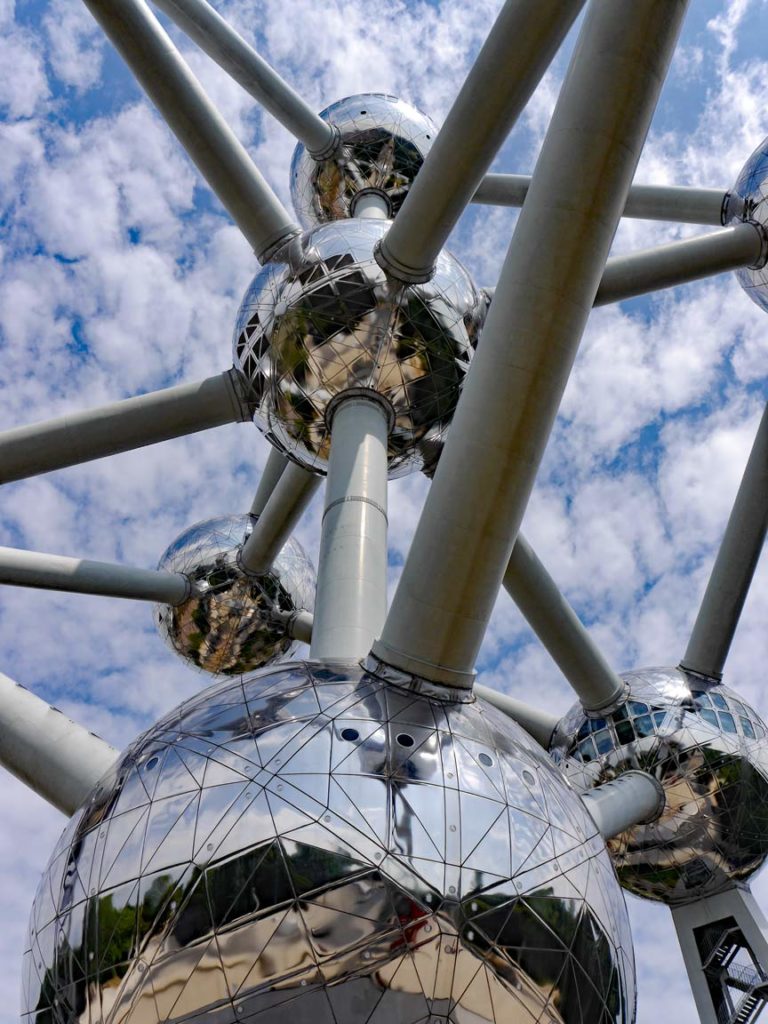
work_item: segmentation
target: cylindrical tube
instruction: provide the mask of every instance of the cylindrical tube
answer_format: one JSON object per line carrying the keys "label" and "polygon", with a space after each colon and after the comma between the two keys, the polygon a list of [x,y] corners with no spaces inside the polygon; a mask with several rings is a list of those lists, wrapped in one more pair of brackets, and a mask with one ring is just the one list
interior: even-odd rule
{"label": "cylindrical tube", "polygon": [[22,479],[230,423],[250,419],[250,415],[241,403],[232,376],[233,370],[214,377],[138,396],[97,408],[40,423],[19,427],[0,433],[0,484]]}
{"label": "cylindrical tube", "polygon": [[380,641],[374,645],[373,655],[399,671],[452,687],[472,687],[474,665],[594,298],[686,8],[685,0],[592,0],[542,150],[487,319]]}
{"label": "cylindrical tube", "polygon": [[318,577],[310,656],[320,660],[358,660],[367,654],[375,637],[379,635],[386,613],[387,563],[387,444],[390,422],[390,411],[373,391],[370,397],[358,394],[342,396],[332,416],[330,453],[318,569]]}
{"label": "cylindrical tube", "polygon": [[665,807],[665,794],[662,785],[650,774],[642,771],[630,770],[582,795],[582,800],[602,835],[607,841],[633,826],[651,822],[659,817]]}
{"label": "cylindrical tube", "polygon": [[385,270],[406,281],[422,281],[430,278],[438,255],[499,149],[535,89],[580,10],[585,0],[507,0],[461,89],[387,236],[383,240],[377,257]]}
{"label": "cylindrical tube", "polygon": [[264,263],[290,238],[298,233],[298,229],[250,158],[247,152],[215,108],[157,20],[143,0],[83,0],[86,4],[200,172],[252,246],[259,260]]}
{"label": "cylindrical tube", "polygon": [[0,583],[26,587],[165,603],[176,606],[184,602],[190,594],[190,581],[182,574],[134,568],[126,566],[4,547],[0,547]]}
{"label": "cylindrical tube", "polygon": [[615,704],[625,691],[625,686],[620,677],[609,665],[580,620],[522,534],[518,535],[504,578],[504,586],[587,710],[599,710]]}
{"label": "cylindrical tube", "polygon": [[64,814],[71,816],[82,806],[90,791],[115,762],[118,751],[6,676],[0,673],[0,764]]}
{"label": "cylindrical tube", "polygon": [[551,739],[559,720],[556,716],[529,705],[508,695],[484,686],[476,684],[474,688],[475,695],[493,706],[515,721],[545,749],[548,749]]}
{"label": "cylindrical tube", "polygon": [[[723,225],[723,213],[729,198],[729,192],[721,189],[632,184],[623,211],[623,217],[718,226]],[[488,205],[519,207],[524,204],[532,177],[525,175],[499,174],[487,174],[480,184],[473,197],[473,202]]]}
{"label": "cylindrical tube", "polygon": [[289,463],[285,456],[274,447],[270,447],[266,463],[261,475],[257,489],[250,510],[251,515],[257,517],[261,515],[279,480]]}
{"label": "cylindrical tube", "polygon": [[764,258],[765,237],[761,228],[750,221],[718,230],[702,236],[612,258],[607,263],[593,305],[598,306],[621,301],[646,293],[683,284],[743,267],[759,265]]}
{"label": "cylindrical tube", "polygon": [[246,572],[257,575],[268,571],[277,555],[293,531],[320,484],[321,478],[294,463],[289,463],[285,468],[266,503],[240,553],[240,565]]}
{"label": "cylindrical tube", "polygon": [[680,667],[714,679],[720,678],[762,549],[768,526],[768,406],[766,406],[692,632]]}
{"label": "cylindrical tube", "polygon": [[185,34],[189,37],[298,139],[302,141],[312,155],[323,156],[332,151],[336,141],[336,133],[274,70],[205,0],[153,0],[154,4],[172,19]]}

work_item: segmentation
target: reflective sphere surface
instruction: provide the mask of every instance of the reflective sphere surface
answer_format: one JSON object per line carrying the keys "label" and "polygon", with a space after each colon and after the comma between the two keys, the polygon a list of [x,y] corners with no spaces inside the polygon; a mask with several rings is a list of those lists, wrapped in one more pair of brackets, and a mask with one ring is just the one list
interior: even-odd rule
{"label": "reflective sphere surface", "polygon": [[373,258],[373,247],[386,231],[389,222],[355,219],[323,226],[305,234],[285,257],[264,267],[251,284],[241,304],[234,337],[234,362],[247,379],[257,411],[254,420],[273,443],[307,468],[324,471],[331,444],[325,416],[330,400],[351,388],[371,388],[390,401],[396,418],[389,439],[389,474],[397,476],[422,467],[441,440],[454,411],[486,307],[462,265],[448,253],[441,253],[434,278],[425,284],[409,285],[389,280]]}
{"label": "reflective sphere surface", "polygon": [[[749,159],[742,170],[731,192],[743,202],[743,212],[739,209],[739,216],[730,216],[730,223],[740,220],[753,220],[768,230],[768,138],[762,142]],[[741,268],[736,271],[736,275],[741,285],[752,300],[764,310],[768,312],[768,265],[759,269],[751,268]]]}
{"label": "reflective sphere surface", "polygon": [[325,160],[316,161],[300,143],[295,149],[291,167],[291,194],[295,210],[302,225],[307,228],[318,224],[350,217],[352,200],[360,191],[373,188],[389,203],[391,217],[396,214],[436,135],[436,129],[432,121],[418,109],[396,97],[383,94],[360,94],[337,101],[319,114],[323,119],[336,126],[340,133],[340,146],[334,154]]}
{"label": "reflective sphere surface", "polygon": [[128,749],[70,823],[54,852],[34,902],[25,975],[25,1020],[63,1022],[257,1021],[266,1024],[426,1024],[438,1020],[455,1024],[614,1023],[634,1020],[634,976],[631,940],[622,894],[595,824],[547,756],[513,722],[485,704],[449,704],[390,687],[359,669],[296,662],[212,687],[167,716]]}
{"label": "reflective sphere surface", "polygon": [[723,685],[704,687],[700,680],[677,669],[661,668],[623,674],[630,690],[629,700],[612,715],[588,718],[579,703],[562,719],[553,738],[552,754],[571,782],[581,792],[633,768],[651,772],[663,785],[668,803],[659,820],[630,829],[607,843],[623,886],[635,894],[671,904],[684,903],[719,892],[736,881],[745,880],[760,868],[768,854],[768,750],[765,726],[753,710]]}
{"label": "reflective sphere surface", "polygon": [[211,673],[231,675],[255,670],[287,657],[298,646],[286,632],[285,619],[293,612],[313,609],[316,579],[314,567],[300,544],[290,538],[277,556],[270,572],[259,576],[245,574],[236,561],[240,546],[252,530],[255,520],[250,515],[230,515],[203,521],[189,528],[172,543],[161,558],[158,568],[164,571],[182,573],[190,578],[194,590],[181,606],[155,605],[155,617],[161,636],[176,653],[197,667]]}

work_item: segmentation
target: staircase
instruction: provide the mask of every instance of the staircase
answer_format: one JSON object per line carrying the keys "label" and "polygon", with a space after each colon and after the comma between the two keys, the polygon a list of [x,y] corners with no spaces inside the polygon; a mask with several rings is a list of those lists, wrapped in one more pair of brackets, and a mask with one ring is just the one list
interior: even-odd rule
{"label": "staircase", "polygon": [[745,953],[751,958],[749,946],[740,930],[733,922],[716,935],[711,936],[709,950],[703,958],[703,966],[717,1010],[718,1024],[755,1024],[768,1002],[768,976],[752,962],[748,964],[736,962],[738,955]]}

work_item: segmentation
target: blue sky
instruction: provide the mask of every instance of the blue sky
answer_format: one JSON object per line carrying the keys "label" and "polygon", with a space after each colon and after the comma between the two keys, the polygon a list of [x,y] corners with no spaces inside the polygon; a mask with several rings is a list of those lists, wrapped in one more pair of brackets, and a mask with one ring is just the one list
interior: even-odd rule
{"label": "blue sky", "polygon": [[[257,268],[253,256],[76,0],[0,2],[0,430],[219,371],[231,364],[231,331],[240,297]],[[683,650],[766,395],[765,316],[727,276],[592,314],[523,528],[617,669],[676,663]],[[267,449],[254,427],[237,425],[8,486],[0,493],[0,543],[152,567],[173,538],[197,519],[248,508]],[[411,99],[440,123],[499,7],[497,0],[383,3],[231,0],[220,7],[317,109],[356,91],[387,91]],[[205,682],[165,650],[145,605],[8,589],[0,593],[0,668],[119,746]],[[638,170],[638,181],[728,187],[768,130],[768,4],[763,0],[695,0]],[[15,1020],[26,918],[40,871],[64,822],[50,808],[5,774],[0,794],[0,906],[3,910],[0,1024]],[[500,597],[479,662],[483,681],[555,710],[568,708],[569,689],[505,596]],[[630,900],[640,976],[639,1022],[695,1017],[667,911]],[[181,40],[194,70],[287,205],[292,139],[220,72]],[[727,681],[766,714],[768,705],[761,669],[767,657],[768,573],[760,567],[728,665]],[[515,221],[514,211],[477,208],[465,214],[450,243],[481,286],[494,284]],[[572,42],[568,41],[495,163],[496,170],[531,171]],[[410,477],[391,486],[391,582],[394,587],[427,487],[423,478]],[[615,253],[697,233],[696,228],[626,220],[616,236]],[[317,502],[299,529],[300,540],[315,555],[320,534]],[[754,891],[768,905],[768,884],[758,878]]]}

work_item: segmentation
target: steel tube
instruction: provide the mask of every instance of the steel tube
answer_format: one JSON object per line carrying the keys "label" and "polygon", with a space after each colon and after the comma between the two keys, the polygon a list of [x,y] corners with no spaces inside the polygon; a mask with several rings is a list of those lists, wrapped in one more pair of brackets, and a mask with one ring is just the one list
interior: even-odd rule
{"label": "steel tube", "polygon": [[659,817],[665,807],[665,794],[662,785],[650,774],[642,771],[630,770],[582,795],[582,800],[602,835],[607,840],[613,838],[632,826],[652,822]]}
{"label": "steel tube", "polygon": [[387,236],[383,240],[377,257],[385,270],[407,281],[429,280],[439,253],[466,205],[470,202],[487,169],[535,89],[583,5],[585,0],[507,0],[457,97]]}
{"label": "steel tube", "polygon": [[16,428],[0,433],[0,484],[19,480],[233,422],[251,420],[239,397],[233,380],[234,370],[221,375],[127,399],[93,409],[38,423]]}
{"label": "steel tube", "polygon": [[374,393],[369,396],[342,396],[333,414],[331,425],[331,443],[318,567],[318,577],[310,657],[322,660],[358,660],[366,654],[382,627],[386,611],[387,567],[387,447],[391,411]]}
{"label": "steel tube", "polygon": [[684,240],[610,259],[607,264],[593,305],[599,306],[628,299],[649,292],[691,282],[706,277],[747,266],[761,265],[764,260],[765,237],[761,228],[749,221],[698,237]]}
{"label": "steel tube", "polygon": [[247,152],[215,108],[144,0],[83,0],[200,172],[252,246],[259,260],[264,263],[290,238],[298,233],[298,229],[250,158]]}
{"label": "steel tube", "polygon": [[289,463],[277,482],[240,554],[240,565],[246,572],[258,575],[268,571],[277,555],[297,524],[320,484],[321,478],[294,463]]}
{"label": "steel tube", "polygon": [[[718,226],[723,224],[724,211],[733,198],[729,192],[721,189],[632,184],[623,211],[623,217]],[[506,174],[487,174],[474,194],[472,202],[487,205],[521,207],[527,195],[531,180],[531,176]]]}
{"label": "steel tube", "polygon": [[599,710],[615,704],[625,692],[625,684],[606,661],[580,620],[522,534],[518,534],[504,578],[504,586],[587,710]]}
{"label": "steel tube", "polygon": [[478,347],[380,640],[373,646],[373,655],[396,670],[452,687],[472,687],[474,664],[593,301],[684,14],[685,0],[592,0],[540,156],[527,201],[522,210]]}
{"label": "steel tube", "polygon": [[762,549],[768,526],[768,406],[766,406],[757,433],[696,620],[681,664],[682,668],[719,680],[729,651]]}
{"label": "steel tube", "polygon": [[336,133],[274,70],[205,0],[152,0],[153,4],[165,13],[192,40],[298,139],[302,141],[311,154],[319,157],[331,153],[336,143]]}
{"label": "steel tube", "polygon": [[475,695],[490,704],[515,721],[545,749],[548,749],[553,734],[559,720],[557,716],[529,705],[508,695],[487,687],[477,684],[473,687]]}
{"label": "steel tube", "polygon": [[6,676],[0,673],[0,764],[65,815],[71,816],[82,806],[91,790],[117,759],[119,751]]}
{"label": "steel tube", "polygon": [[271,446],[250,510],[252,516],[257,517],[262,514],[282,474],[289,464],[287,458],[277,449]]}
{"label": "steel tube", "polygon": [[26,587],[165,603],[178,606],[190,595],[190,582],[181,574],[134,568],[116,564],[81,559],[4,547],[0,547],[0,583]]}

